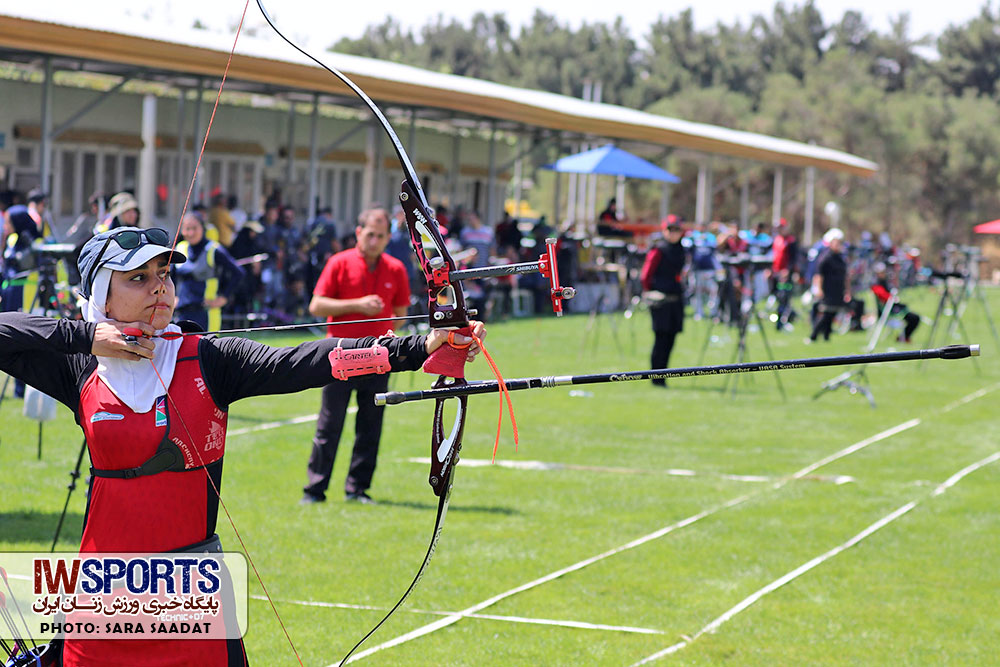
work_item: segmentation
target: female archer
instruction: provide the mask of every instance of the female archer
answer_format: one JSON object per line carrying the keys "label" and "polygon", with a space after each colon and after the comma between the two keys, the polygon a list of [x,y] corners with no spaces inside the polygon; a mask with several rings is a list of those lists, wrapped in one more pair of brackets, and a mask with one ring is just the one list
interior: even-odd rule
{"label": "female archer", "polygon": [[[448,339],[448,331],[436,330],[425,336],[313,340],[294,347],[275,348],[243,338],[200,336],[171,323],[174,312],[174,290],[169,267],[187,260],[172,248],[165,230],[122,227],[95,236],[83,247],[78,260],[84,304],[84,321],[58,320],[16,312],[0,313],[0,369],[32,385],[70,407],[85,434],[93,467],[81,552],[221,552],[215,533],[228,409],[234,401],[253,396],[295,392],[334,382],[335,349],[377,348],[383,364],[377,372],[415,370]],[[66,638],[63,647],[63,665],[234,665],[247,663],[241,640],[83,640]],[[480,351],[472,339],[454,335],[455,347],[468,343],[467,361]],[[471,326],[478,338],[486,334],[478,321]]]}

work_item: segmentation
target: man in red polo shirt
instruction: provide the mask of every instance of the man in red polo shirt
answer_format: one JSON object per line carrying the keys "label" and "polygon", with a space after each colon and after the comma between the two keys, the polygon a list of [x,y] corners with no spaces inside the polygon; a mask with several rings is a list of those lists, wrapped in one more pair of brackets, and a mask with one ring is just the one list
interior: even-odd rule
{"label": "man in red polo shirt", "polygon": [[[328,317],[328,337],[359,338],[369,336],[383,336],[392,327],[386,322],[336,325],[337,321],[404,316],[411,300],[407,272],[402,262],[383,252],[390,239],[389,215],[383,207],[375,205],[360,214],[355,232],[357,243],[355,247],[330,256],[318,280],[309,307],[311,315]],[[388,390],[388,374],[371,374],[334,381],[323,388],[322,401],[307,472],[308,483],[304,488],[303,504],[324,501],[352,391],[357,393],[356,433],[351,463],[345,483],[346,500],[370,504],[374,502],[367,494],[374,473],[381,433],[384,407],[374,406],[374,394]]]}

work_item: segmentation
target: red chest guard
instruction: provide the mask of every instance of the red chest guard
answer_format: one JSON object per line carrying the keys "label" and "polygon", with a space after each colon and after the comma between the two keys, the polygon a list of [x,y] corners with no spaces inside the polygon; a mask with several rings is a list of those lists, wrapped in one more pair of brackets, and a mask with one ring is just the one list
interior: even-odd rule
{"label": "red chest guard", "polygon": [[206,539],[214,532],[218,500],[211,489],[207,474],[220,481],[228,414],[216,406],[201,375],[197,352],[199,336],[188,336],[182,342],[168,395],[156,399],[153,410],[138,414],[122,403],[95,373],[85,382],[81,395],[79,418],[88,442],[94,477],[82,547],[82,551],[169,551]]}

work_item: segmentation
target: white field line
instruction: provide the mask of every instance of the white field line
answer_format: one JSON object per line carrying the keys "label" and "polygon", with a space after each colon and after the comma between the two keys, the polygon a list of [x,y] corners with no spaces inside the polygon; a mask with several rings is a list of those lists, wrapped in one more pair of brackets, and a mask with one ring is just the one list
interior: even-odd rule
{"label": "white field line", "polygon": [[950,411],[965,404],[982,397],[1000,387],[1000,382],[980,389],[947,405],[941,409],[942,413]]}
{"label": "white field line", "polygon": [[[662,630],[647,628],[598,624],[567,620],[544,619],[484,614],[471,614],[467,617],[481,619],[530,624],[534,624],[619,632],[643,634],[665,634]],[[304,600],[274,598],[274,602],[307,606],[341,609],[376,611],[388,611],[388,608],[365,605]],[[450,611],[428,610],[414,608],[399,610],[409,613],[443,616],[447,616],[455,613]],[[266,601],[267,597],[260,595],[249,595],[252,599]]]}
{"label": "white field line", "polygon": [[[666,469],[658,470],[617,467],[596,466],[527,460],[500,460],[472,459],[462,458],[460,462],[463,467],[488,467],[492,466],[520,470],[539,471],[562,470],[642,475],[662,475],[684,477],[714,477],[734,481],[762,483],[773,482],[778,478],[771,476],[707,472],[699,472],[687,469]],[[814,476],[815,481],[832,483],[838,485],[855,481],[853,477],[840,475],[838,476]],[[429,465],[431,460],[425,456],[403,459],[407,462]]]}
{"label": "white field line", "polygon": [[[286,426],[306,423],[314,421],[318,418],[318,414],[313,414],[309,415],[303,415],[285,420],[263,423],[250,427],[232,430],[227,431],[227,437],[238,436],[261,431],[274,429]],[[356,413],[358,409],[355,404],[347,408],[347,414],[352,414]]]}
{"label": "white field line", "polygon": [[[855,545],[918,506],[922,500],[912,500],[869,526],[845,542],[816,557],[794,569],[755,592],[728,610],[705,626],[692,636],[647,657],[631,666],[644,665],[676,652],[687,646],[706,633],[713,633],[725,623],[763,597],[849,548]],[[1000,451],[989,456],[966,467],[936,487],[929,497],[937,497],[954,486],[962,479],[973,472],[1000,459]]]}
{"label": "white field line", "polygon": [[[267,431],[284,426],[291,426],[295,424],[304,424],[314,421],[320,417],[316,414],[311,415],[303,415],[275,422],[267,422],[244,428],[239,428],[226,433],[227,438],[236,435],[245,435],[248,433],[255,433],[258,431]],[[358,411],[358,406],[352,404],[347,410],[347,414],[352,415]]]}
{"label": "white field line", "polygon": [[[706,510],[625,544],[551,573],[540,578],[494,596],[465,609],[451,614],[439,620],[421,627],[415,630],[353,655],[348,662],[354,662],[374,653],[409,641],[445,627],[495,604],[500,601],[524,591],[531,589],[619,553],[639,546],[681,528],[696,522],[719,511],[740,504],[753,496],[748,494]],[[328,667],[333,667],[342,663],[333,663]]]}
{"label": "white field line", "polygon": [[[819,467],[855,452],[874,443],[916,426],[921,422],[918,418],[903,423],[863,440],[794,473],[789,478],[776,482],[767,489],[740,496],[710,508],[620,546],[604,552],[487,599],[472,606],[353,655],[348,662],[354,662],[377,652],[407,642],[448,626],[471,614],[476,613],[504,599],[551,581],[605,559],[662,537],[680,528],[688,526],[716,513],[739,505],[767,490],[778,489],[790,480],[804,477]],[[332,663],[327,667],[333,667],[341,663]]]}
{"label": "white field line", "polygon": [[238,436],[261,431],[275,429],[285,426],[304,423],[315,420],[319,415],[316,414],[294,417],[286,420],[262,423],[255,426],[232,430],[227,432],[228,437]]}

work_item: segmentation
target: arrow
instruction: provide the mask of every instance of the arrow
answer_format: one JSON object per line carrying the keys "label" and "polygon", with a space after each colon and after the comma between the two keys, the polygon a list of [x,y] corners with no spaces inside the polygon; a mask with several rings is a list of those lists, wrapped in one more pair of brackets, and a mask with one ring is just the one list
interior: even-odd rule
{"label": "arrow", "polygon": [[[756,362],[722,365],[630,371],[602,374],[554,376],[512,379],[505,381],[507,391],[552,387],[557,386],[685,377],[696,377],[766,371],[775,371],[846,365],[879,363],[940,358],[949,360],[980,356],[980,345],[954,345],[932,349],[776,361]],[[397,391],[375,394],[376,405],[394,405],[410,401],[446,398],[498,392],[498,382],[490,380],[465,384],[460,386],[402,392]]]}

